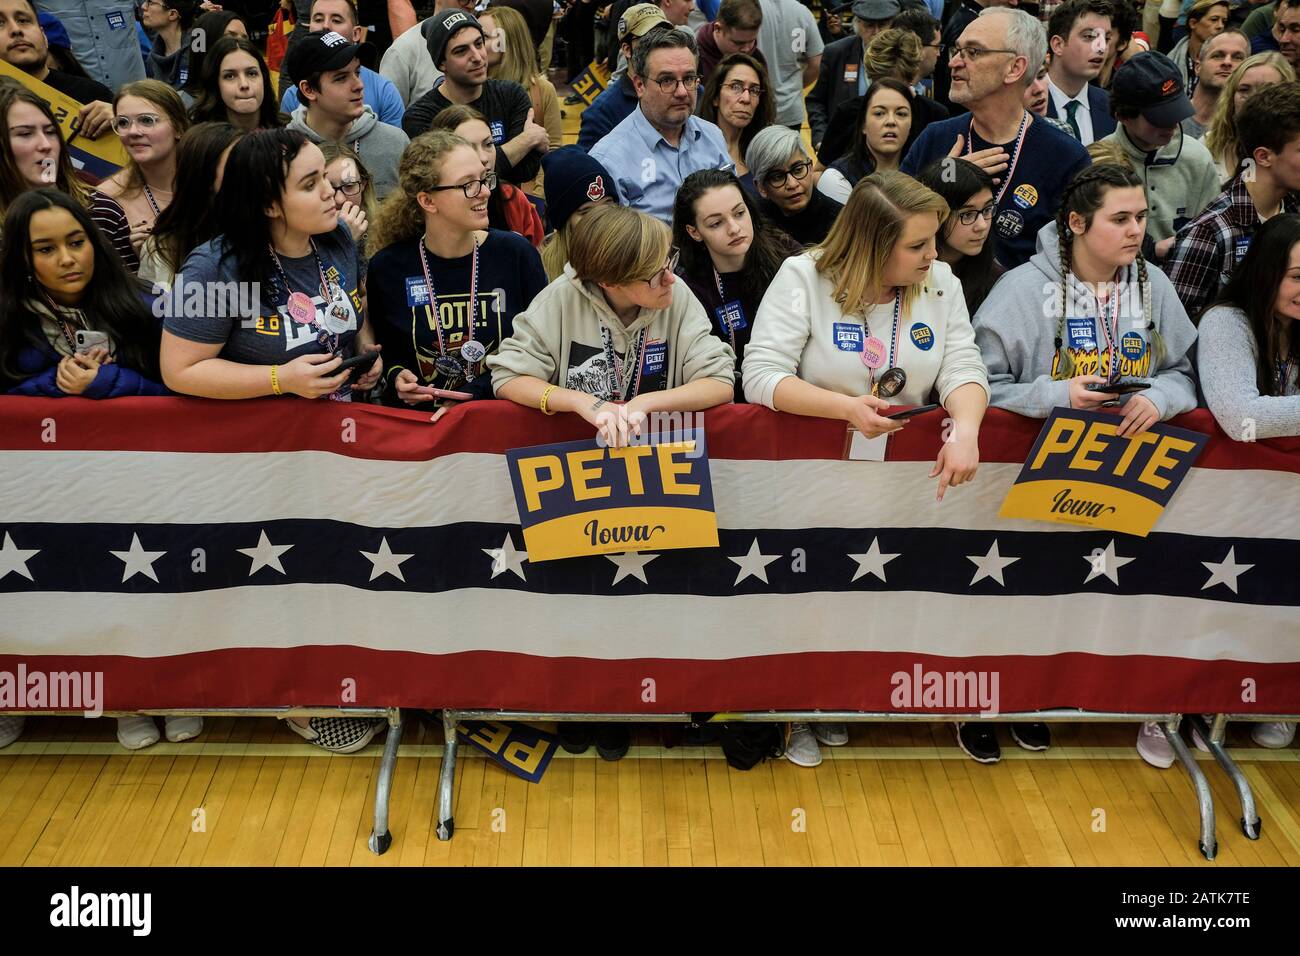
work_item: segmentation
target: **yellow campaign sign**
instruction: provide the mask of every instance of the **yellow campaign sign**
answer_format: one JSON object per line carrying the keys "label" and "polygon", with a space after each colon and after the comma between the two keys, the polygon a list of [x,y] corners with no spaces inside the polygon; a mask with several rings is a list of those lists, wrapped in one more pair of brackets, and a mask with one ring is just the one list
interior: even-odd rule
{"label": "yellow campaign sign", "polygon": [[572,91],[580,96],[589,107],[599,94],[608,86],[610,75],[610,70],[593,61],[571,84]]}
{"label": "yellow campaign sign", "polygon": [[507,460],[529,560],[533,563],[560,558],[639,551],[718,546],[718,534],[704,434],[698,429],[623,448],[609,448],[593,440],[507,450]]}
{"label": "yellow campaign sign", "polygon": [[79,115],[84,105],[12,65],[0,60],[0,74],[16,80],[49,104],[59,126],[74,166],[99,181],[110,176],[127,163],[128,157],[120,138],[110,130],[93,141],[80,136]]}
{"label": "yellow campaign sign", "polygon": [[1056,408],[1045,423],[1013,487],[1004,500],[999,513],[1000,517],[1050,521],[1146,536],[1150,532],[1208,440],[1206,435],[1157,423],[1141,435],[1129,439],[1117,436],[1118,416],[1076,409]]}

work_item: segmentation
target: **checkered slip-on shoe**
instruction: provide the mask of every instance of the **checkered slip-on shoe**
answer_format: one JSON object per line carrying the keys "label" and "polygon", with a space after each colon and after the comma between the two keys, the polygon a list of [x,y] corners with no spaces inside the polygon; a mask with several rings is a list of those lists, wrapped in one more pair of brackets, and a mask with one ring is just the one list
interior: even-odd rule
{"label": "checkered slip-on shoe", "polygon": [[311,743],[327,751],[344,754],[356,752],[366,747],[385,725],[385,721],[365,718],[329,718],[313,717],[305,729],[291,720],[286,721],[289,728]]}
{"label": "checkered slip-on shoe", "polygon": [[14,743],[21,735],[25,724],[25,717],[13,715],[0,715],[0,749]]}

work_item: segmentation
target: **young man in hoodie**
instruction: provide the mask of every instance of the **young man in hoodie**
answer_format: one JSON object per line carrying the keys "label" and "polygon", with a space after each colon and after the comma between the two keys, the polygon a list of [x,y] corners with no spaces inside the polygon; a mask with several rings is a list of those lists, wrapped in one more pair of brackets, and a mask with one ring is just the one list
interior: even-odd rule
{"label": "young man in hoodie", "polygon": [[[354,0],[314,0],[311,6],[309,28],[311,32],[334,31],[357,45],[362,42],[362,31]],[[392,82],[374,71],[362,65],[360,73],[364,88],[364,101],[375,113],[380,121],[400,129],[405,110],[405,104]],[[294,87],[285,90],[280,106],[282,112],[292,114],[297,107],[303,103]]]}
{"label": "young man in hoodie", "polygon": [[428,33],[428,52],[433,62],[444,74],[441,81],[416,102],[409,105],[403,121],[403,130],[412,138],[428,130],[434,117],[446,107],[456,104],[472,106],[486,117],[497,153],[496,171],[499,177],[514,185],[532,182],[540,169],[541,157],[550,147],[549,131],[534,121],[534,111],[527,90],[516,82],[488,78],[486,33],[473,15],[458,9],[434,14],[434,27]]}
{"label": "young man in hoodie", "polygon": [[1162,262],[1173,245],[1175,233],[1203,210],[1219,193],[1219,179],[1212,156],[1203,144],[1181,130],[1180,123],[1192,115],[1193,107],[1183,90],[1181,75],[1174,63],[1162,54],[1147,51],[1134,57],[1115,73],[1110,102],[1119,127],[1102,141],[1118,144],[1144,182],[1149,209],[1143,252],[1151,262]]}
{"label": "young man in hoodie", "polygon": [[179,91],[188,84],[189,42],[189,31],[195,15],[196,0],[142,0],[140,7],[142,25],[155,35],[153,47],[146,60],[146,71],[148,78],[159,80],[172,86]]}
{"label": "young man in hoodie", "polygon": [[359,46],[335,32],[312,32],[288,53],[284,65],[302,102],[293,112],[289,128],[303,131],[313,142],[332,141],[346,142],[358,153],[371,176],[377,196],[382,199],[396,186],[398,162],[409,141],[404,132],[381,122],[365,102],[358,55]]}

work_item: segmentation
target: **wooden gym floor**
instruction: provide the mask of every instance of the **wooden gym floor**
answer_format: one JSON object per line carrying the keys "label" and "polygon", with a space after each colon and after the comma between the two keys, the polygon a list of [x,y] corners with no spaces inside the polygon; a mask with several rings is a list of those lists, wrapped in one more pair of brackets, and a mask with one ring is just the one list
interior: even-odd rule
{"label": "wooden gym floor", "polygon": [[1230,728],[1229,745],[1250,779],[1264,824],[1259,842],[1240,834],[1236,794],[1212,761],[1201,760],[1217,800],[1219,855],[1208,864],[1195,848],[1198,825],[1193,791],[1180,767],[1159,771],[1142,762],[1134,750],[1136,725],[1057,725],[1054,748],[1038,755],[1020,751],[1003,732],[1004,760],[989,767],[964,758],[945,724],[855,725],[848,748],[822,748],[826,759],[816,770],[770,760],[745,773],[729,769],[718,748],[661,748],[656,727],[636,727],[632,754],[616,763],[558,753],[540,784],[527,784],[464,746],[457,767],[456,834],[445,844],[434,837],[441,732],[412,715],[405,732],[389,810],[394,845],[380,858],[366,849],[381,745],[352,756],[332,756],[307,745],[273,719],[210,719],[200,739],[129,754],[116,744],[112,719],[31,718],[23,738],[0,753],[0,866],[194,865],[513,866],[521,865],[738,866],[809,865],[1300,866],[1300,749],[1265,751],[1251,745],[1245,725]]}

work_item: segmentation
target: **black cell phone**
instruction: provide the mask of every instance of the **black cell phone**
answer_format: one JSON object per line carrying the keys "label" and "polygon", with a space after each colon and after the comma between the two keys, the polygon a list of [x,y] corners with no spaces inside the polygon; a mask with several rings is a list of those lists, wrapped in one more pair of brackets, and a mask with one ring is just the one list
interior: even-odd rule
{"label": "black cell phone", "polygon": [[925,404],[901,411],[886,415],[884,417],[891,420],[901,420],[910,418],[936,409],[940,407],[938,404]]}
{"label": "black cell phone", "polygon": [[1087,391],[1114,394],[1126,394],[1151,388],[1151,383],[1137,380],[1129,380],[1106,384],[1090,384],[1085,387]]}
{"label": "black cell phone", "polygon": [[344,359],[340,366],[330,374],[334,375],[353,370],[353,378],[358,377],[371,369],[380,354],[378,350],[361,352],[350,358]]}

